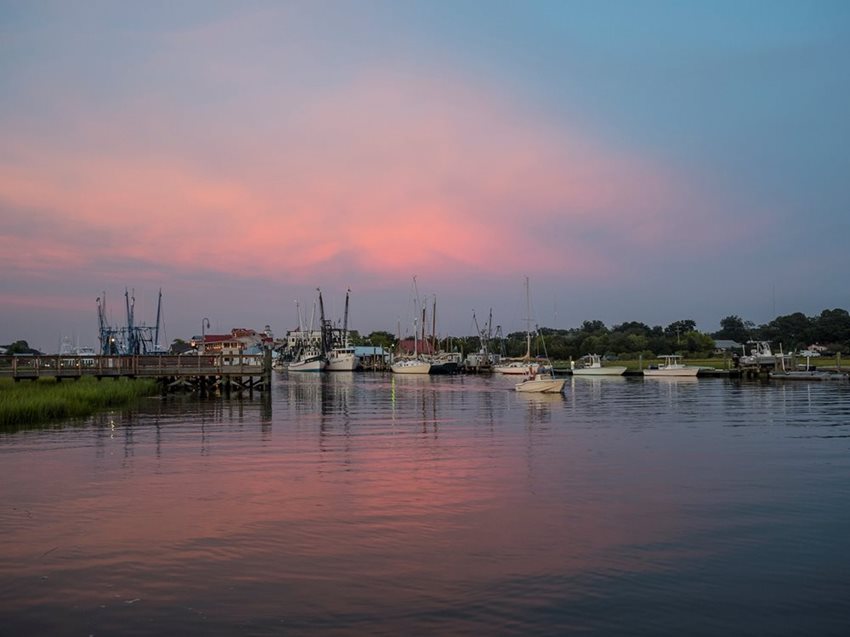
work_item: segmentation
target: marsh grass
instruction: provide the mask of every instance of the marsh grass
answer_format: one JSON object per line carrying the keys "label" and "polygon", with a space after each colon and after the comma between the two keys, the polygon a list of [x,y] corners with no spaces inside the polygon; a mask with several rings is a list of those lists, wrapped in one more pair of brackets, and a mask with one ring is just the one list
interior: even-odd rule
{"label": "marsh grass", "polygon": [[127,379],[98,381],[93,378],[83,378],[78,380],[58,382],[54,379],[42,379],[15,383],[12,379],[0,379],[0,427],[18,426],[49,422],[57,420],[84,418],[103,408],[125,406],[130,404],[142,397],[155,394],[157,390],[154,380]]}

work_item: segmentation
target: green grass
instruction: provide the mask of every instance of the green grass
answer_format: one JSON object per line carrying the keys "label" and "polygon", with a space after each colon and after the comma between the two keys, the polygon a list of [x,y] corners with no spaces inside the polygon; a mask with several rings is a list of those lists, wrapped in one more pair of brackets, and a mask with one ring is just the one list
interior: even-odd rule
{"label": "green grass", "polygon": [[58,382],[54,379],[40,379],[36,381],[23,381],[16,383],[10,379],[0,379],[0,427],[27,425],[67,419],[83,418],[105,408],[127,406],[142,397],[155,394],[157,390],[155,380],[126,379],[98,381],[92,378],[83,378],[78,380]]}

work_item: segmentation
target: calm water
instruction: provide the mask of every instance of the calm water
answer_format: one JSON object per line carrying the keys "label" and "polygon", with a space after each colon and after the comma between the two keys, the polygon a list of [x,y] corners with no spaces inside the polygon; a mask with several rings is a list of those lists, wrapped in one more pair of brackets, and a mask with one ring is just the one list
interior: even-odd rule
{"label": "calm water", "polygon": [[195,635],[360,634],[850,635],[850,383],[736,384],[726,380],[573,379],[565,397],[518,396],[504,378],[343,375],[277,376],[270,400],[155,399],[134,413],[102,414],[89,423],[0,434],[0,635]]}

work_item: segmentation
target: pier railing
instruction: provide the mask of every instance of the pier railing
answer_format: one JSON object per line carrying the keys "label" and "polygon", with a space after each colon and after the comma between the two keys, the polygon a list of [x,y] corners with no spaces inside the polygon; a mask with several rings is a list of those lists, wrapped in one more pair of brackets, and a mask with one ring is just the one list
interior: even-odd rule
{"label": "pier railing", "polygon": [[162,355],[113,356],[109,355],[63,355],[0,355],[0,377],[11,377],[17,379],[28,379],[51,377],[62,379],[92,376],[100,378],[111,377],[135,377],[146,378],[216,376],[222,377],[257,376],[264,374],[264,354]]}

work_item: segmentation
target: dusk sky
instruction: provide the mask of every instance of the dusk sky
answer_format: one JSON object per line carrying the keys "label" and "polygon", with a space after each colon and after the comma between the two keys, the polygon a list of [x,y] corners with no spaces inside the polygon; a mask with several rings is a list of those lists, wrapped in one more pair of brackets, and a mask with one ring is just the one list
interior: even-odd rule
{"label": "dusk sky", "polygon": [[297,325],[296,298],[308,314],[319,286],[329,314],[341,318],[346,287],[352,289],[351,328],[410,332],[414,274],[421,296],[437,297],[440,334],[471,335],[473,309],[482,323],[490,309],[506,333],[524,329],[524,276],[530,276],[535,323],[564,329],[595,319],[613,324],[634,320],[657,326],[692,318],[701,330],[714,332],[730,313],[761,324],[781,314],[850,307],[850,3],[843,1],[500,2],[496,1],[46,2],[0,2],[0,344],[20,339],[52,353],[63,336],[97,346],[96,299],[105,291],[113,324],[124,324],[123,289],[135,290],[137,322],[154,323],[157,291],[162,288],[166,343],[200,333],[202,317],[209,317],[212,333],[269,324],[278,336]]}

